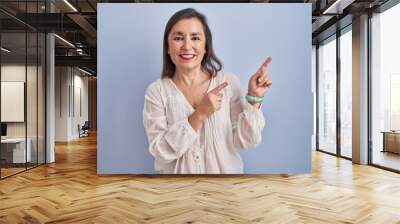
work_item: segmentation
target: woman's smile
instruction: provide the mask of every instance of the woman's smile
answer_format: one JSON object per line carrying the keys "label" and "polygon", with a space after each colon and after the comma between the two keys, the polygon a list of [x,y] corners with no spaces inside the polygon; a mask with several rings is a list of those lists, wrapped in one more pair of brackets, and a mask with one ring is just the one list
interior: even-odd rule
{"label": "woman's smile", "polygon": [[179,54],[179,56],[182,60],[187,61],[189,61],[195,58],[197,56],[194,54]]}

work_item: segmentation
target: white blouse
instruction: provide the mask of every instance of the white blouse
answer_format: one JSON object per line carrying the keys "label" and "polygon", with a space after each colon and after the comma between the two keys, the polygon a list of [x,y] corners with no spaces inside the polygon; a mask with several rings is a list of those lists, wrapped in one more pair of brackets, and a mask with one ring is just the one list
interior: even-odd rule
{"label": "white blouse", "polygon": [[155,159],[155,169],[164,174],[236,174],[243,173],[243,162],[236,149],[253,148],[262,141],[262,131],[265,125],[265,121],[262,111],[251,106],[242,95],[239,79],[233,74],[221,72],[212,78],[207,92],[227,80],[228,85],[223,91],[223,99],[221,109],[213,114],[204,121],[201,129],[195,131],[189,123],[188,118],[195,110],[170,78],[159,79],[149,85],[146,91],[143,112],[143,122],[149,142],[149,151]]}

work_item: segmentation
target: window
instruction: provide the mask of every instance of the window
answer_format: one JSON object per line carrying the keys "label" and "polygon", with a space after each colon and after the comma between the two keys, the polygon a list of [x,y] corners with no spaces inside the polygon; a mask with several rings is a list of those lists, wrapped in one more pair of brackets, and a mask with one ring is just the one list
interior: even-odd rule
{"label": "window", "polygon": [[336,153],[336,40],[336,36],[331,36],[326,42],[321,44],[318,49],[318,108],[319,106],[318,113],[319,118],[318,127],[318,148],[321,150],[332,153]]}
{"label": "window", "polygon": [[371,155],[373,164],[397,170],[400,170],[400,132],[393,132],[400,130],[400,64],[398,60],[400,49],[400,34],[398,30],[400,18],[400,4],[399,4],[379,14],[375,14],[371,20],[371,38],[372,42],[371,57],[372,61],[371,82],[371,121],[372,153]]}
{"label": "window", "polygon": [[352,158],[352,38],[351,25],[342,31],[340,38],[340,123],[340,137],[341,141],[340,154],[345,157]]}

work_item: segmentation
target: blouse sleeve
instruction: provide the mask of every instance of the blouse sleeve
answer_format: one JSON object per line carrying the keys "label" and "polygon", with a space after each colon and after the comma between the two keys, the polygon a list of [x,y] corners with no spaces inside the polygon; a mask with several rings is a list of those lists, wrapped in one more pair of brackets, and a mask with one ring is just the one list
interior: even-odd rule
{"label": "blouse sleeve", "polygon": [[257,109],[247,102],[242,94],[240,83],[239,79],[233,75],[229,75],[227,79],[229,81],[232,93],[230,101],[230,116],[232,125],[233,139],[233,143],[236,148],[243,149],[254,148],[261,142],[262,138],[262,131],[265,125],[265,120],[261,108]]}
{"label": "blouse sleeve", "polygon": [[143,122],[146,132],[149,144],[149,151],[155,159],[164,163],[168,163],[181,157],[195,141],[197,137],[197,132],[192,127],[187,118],[168,126],[167,122],[165,106],[162,101],[161,94],[161,88],[160,83],[154,82],[146,90],[143,113]]}

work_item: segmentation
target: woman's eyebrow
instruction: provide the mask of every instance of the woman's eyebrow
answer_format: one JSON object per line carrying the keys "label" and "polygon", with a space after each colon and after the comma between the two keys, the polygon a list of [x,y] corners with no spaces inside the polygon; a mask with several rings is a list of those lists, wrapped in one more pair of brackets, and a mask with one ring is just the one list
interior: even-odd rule
{"label": "woman's eyebrow", "polygon": [[[176,31],[172,32],[172,35],[184,35],[184,33],[180,31]],[[199,32],[194,32],[189,35],[194,36],[201,35],[201,33]]]}
{"label": "woman's eyebrow", "polygon": [[184,35],[184,33],[180,31],[176,31],[171,34],[173,35]]}

